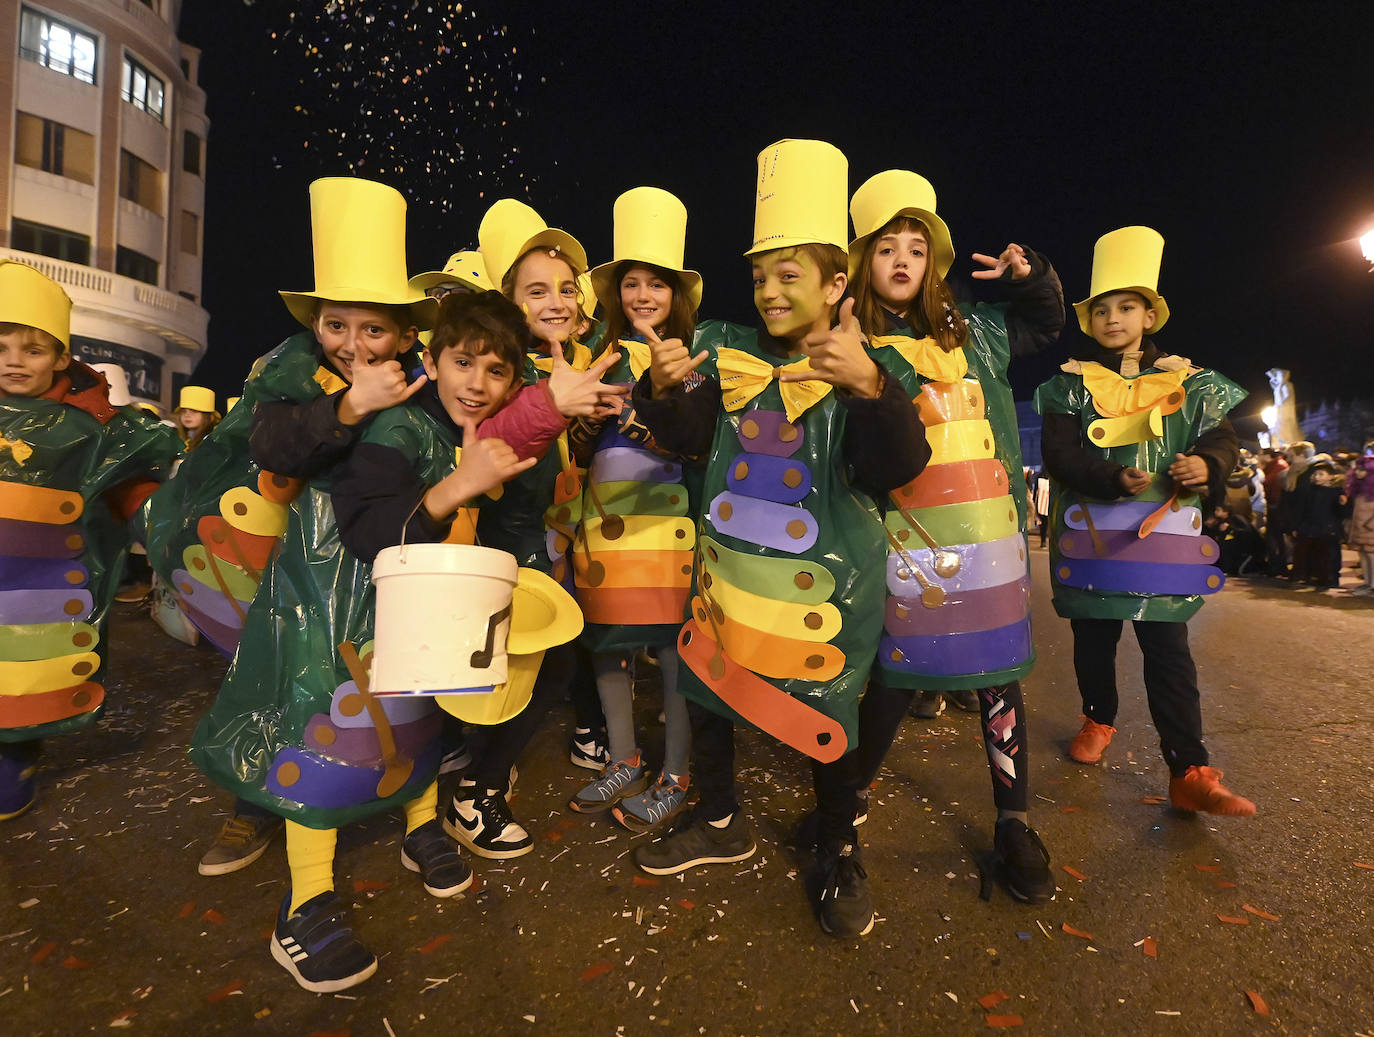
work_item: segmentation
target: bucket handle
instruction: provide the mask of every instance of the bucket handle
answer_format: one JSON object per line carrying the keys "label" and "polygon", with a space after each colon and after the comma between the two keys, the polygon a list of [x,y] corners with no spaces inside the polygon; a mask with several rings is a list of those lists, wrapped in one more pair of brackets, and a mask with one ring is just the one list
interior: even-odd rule
{"label": "bucket handle", "polygon": [[[398,565],[406,565],[406,531],[410,522],[417,514],[424,501],[423,493],[406,517],[402,525],[399,547]],[[482,546],[476,532],[474,523],[474,546]]]}

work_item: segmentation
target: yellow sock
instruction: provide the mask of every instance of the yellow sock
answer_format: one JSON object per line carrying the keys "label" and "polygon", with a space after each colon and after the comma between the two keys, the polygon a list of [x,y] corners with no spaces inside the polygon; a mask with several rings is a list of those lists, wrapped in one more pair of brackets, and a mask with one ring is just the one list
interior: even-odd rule
{"label": "yellow sock", "polygon": [[291,913],[297,912],[301,905],[318,895],[334,889],[333,865],[337,835],[337,829],[311,829],[287,819],[285,824],[288,862],[291,874]]}
{"label": "yellow sock", "polygon": [[430,784],[420,796],[404,805],[406,820],[406,834],[408,835],[427,822],[437,818],[437,780]]}

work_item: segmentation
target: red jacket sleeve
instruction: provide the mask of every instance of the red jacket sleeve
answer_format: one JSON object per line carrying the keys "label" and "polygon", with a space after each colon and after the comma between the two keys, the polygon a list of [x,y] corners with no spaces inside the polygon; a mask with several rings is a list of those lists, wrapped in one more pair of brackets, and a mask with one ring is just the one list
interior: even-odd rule
{"label": "red jacket sleeve", "polygon": [[482,422],[478,429],[478,438],[501,438],[522,459],[542,456],[557,437],[567,426],[567,421],[557,409],[545,380],[521,390],[512,401],[498,412]]}

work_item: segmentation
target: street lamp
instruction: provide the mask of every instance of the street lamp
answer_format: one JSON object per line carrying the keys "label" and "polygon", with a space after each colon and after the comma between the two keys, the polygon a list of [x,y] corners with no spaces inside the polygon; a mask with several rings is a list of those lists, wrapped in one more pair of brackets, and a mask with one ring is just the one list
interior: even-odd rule
{"label": "street lamp", "polygon": [[1260,444],[1262,447],[1269,448],[1277,446],[1278,442],[1276,428],[1278,417],[1277,407],[1271,405],[1262,408],[1261,419],[1268,431],[1262,437],[1264,441]]}
{"label": "street lamp", "polygon": [[1371,271],[1374,271],[1374,230],[1370,230],[1359,238],[1359,242],[1362,254],[1366,261],[1370,262],[1371,266]]}

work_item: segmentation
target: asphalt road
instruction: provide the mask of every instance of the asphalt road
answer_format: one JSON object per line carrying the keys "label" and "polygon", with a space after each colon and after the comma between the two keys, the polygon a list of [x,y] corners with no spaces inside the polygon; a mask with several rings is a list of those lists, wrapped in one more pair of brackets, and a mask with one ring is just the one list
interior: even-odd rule
{"label": "asphalt road", "polygon": [[[908,719],[871,799],[871,821],[859,831],[881,919],[867,939],[843,943],[822,934],[804,895],[805,866],[783,844],[810,802],[806,762],[757,734],[740,737],[741,788],[760,848],[754,860],[659,880],[638,874],[627,856],[640,838],[564,807],[588,774],[567,762],[570,709],[557,710],[522,761],[513,809],[538,838],[535,853],[511,862],[474,861],[479,882],[459,899],[434,900],[399,862],[400,818],[378,817],[341,833],[336,878],[360,936],[382,960],[376,977],[340,996],[305,993],[270,958],[266,941],[288,879],[280,841],[252,868],[216,879],[197,876],[196,861],[222,820],[228,800],[190,765],[184,748],[224,669],[215,652],[176,645],[128,605],[114,619],[109,712],[98,729],[50,742],[36,809],[0,827],[0,1032],[17,1035],[129,1032],[160,1035],[243,1034],[978,1034],[1002,1024],[1023,1034],[1374,1034],[1374,844],[1373,601],[1293,592],[1271,582],[1234,581],[1191,625],[1210,749],[1228,784],[1260,805],[1253,820],[1184,815],[1146,799],[1167,793],[1167,776],[1145,705],[1138,652],[1127,634],[1121,653],[1123,711],[1104,767],[1081,768],[1063,755],[1080,722],[1067,627],[1048,606],[1044,551],[1033,551],[1039,665],[1027,682],[1033,822],[1051,851],[1060,893],[1051,905],[1024,907],[995,886],[981,900],[978,861],[990,848],[993,810],[976,717],[958,713],[928,722]],[[661,736],[651,679],[637,702],[651,757]]]}

